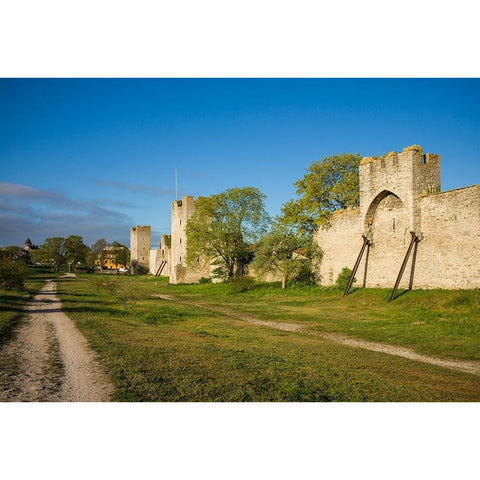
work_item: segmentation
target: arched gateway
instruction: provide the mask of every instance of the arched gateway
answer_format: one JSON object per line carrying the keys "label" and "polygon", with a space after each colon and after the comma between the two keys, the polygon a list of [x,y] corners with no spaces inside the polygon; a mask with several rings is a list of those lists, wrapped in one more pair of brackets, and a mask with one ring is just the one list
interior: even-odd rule
{"label": "arched gateway", "polygon": [[[342,268],[358,265],[356,286],[387,287],[392,289],[403,266],[404,273],[399,287],[408,288],[480,288],[480,185],[440,193],[440,178],[439,155],[423,154],[421,147],[416,145],[406,148],[399,154],[392,152],[381,158],[364,157],[359,167],[360,185],[360,207],[337,211],[332,216],[330,223],[316,232],[316,241],[324,253],[319,268],[321,284],[333,285]],[[455,245],[462,245],[465,249],[461,252]],[[363,254],[359,260],[360,250]],[[407,251],[409,255],[405,262]]]}

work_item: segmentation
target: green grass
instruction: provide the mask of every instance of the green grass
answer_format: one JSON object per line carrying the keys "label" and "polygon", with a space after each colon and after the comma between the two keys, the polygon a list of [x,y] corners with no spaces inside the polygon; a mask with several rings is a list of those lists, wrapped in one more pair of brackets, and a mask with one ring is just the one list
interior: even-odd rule
{"label": "green grass", "polygon": [[[186,299],[207,301],[215,305],[223,305],[265,319],[305,324],[318,331],[341,333],[368,340],[388,343],[411,348],[420,353],[451,359],[466,360],[480,360],[480,290],[461,290],[455,291],[437,290],[405,292],[392,302],[388,302],[391,289],[357,289],[344,299],[341,290],[331,287],[293,287],[283,292],[278,284],[260,284],[252,290],[238,295],[228,294],[228,285],[175,285],[157,284],[156,291],[170,294]],[[145,279],[142,286],[145,293],[153,289]]]}
{"label": "green grass", "polygon": [[137,300],[126,304],[126,309],[111,293],[111,285],[103,289],[98,287],[98,276],[81,275],[76,279],[58,279],[59,291],[66,314],[72,318],[101,358],[108,370],[115,386],[114,400],[123,401],[478,401],[480,397],[480,378],[474,376],[375,352],[342,346],[305,334],[285,332],[240,321],[205,308],[198,308],[153,297],[157,293],[173,295],[185,299],[205,302],[213,308],[219,305],[256,315],[260,318],[301,323],[314,330],[343,332],[356,337],[398,344],[426,353],[436,352],[440,357],[478,359],[479,320],[478,315],[478,292],[409,292],[390,304],[386,302],[389,290],[357,290],[345,300],[338,290],[315,287],[295,287],[284,292],[276,285],[260,285],[242,294],[229,294],[228,285],[214,284],[172,286],[165,279],[117,277],[115,281],[128,284],[128,289]]}
{"label": "green grass", "polygon": [[5,290],[0,287],[0,344],[9,338],[15,326],[20,322],[24,315],[24,307],[26,303],[31,297],[35,295],[44,284],[46,279],[57,277],[61,273],[53,273],[48,269],[37,267],[29,267],[27,270],[27,279],[25,283],[25,290]]}

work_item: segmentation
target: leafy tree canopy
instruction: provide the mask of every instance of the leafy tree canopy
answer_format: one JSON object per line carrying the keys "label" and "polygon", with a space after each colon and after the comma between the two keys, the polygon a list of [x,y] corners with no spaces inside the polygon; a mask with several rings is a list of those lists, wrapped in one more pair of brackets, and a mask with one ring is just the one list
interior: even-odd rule
{"label": "leafy tree canopy", "polygon": [[88,256],[89,252],[89,248],[84,244],[81,236],[71,235],[65,239],[64,244],[65,257],[68,263],[69,273],[75,264],[79,262],[86,263]]}
{"label": "leafy tree canopy", "polygon": [[34,261],[46,262],[50,263],[54,271],[58,271],[59,266],[65,262],[65,239],[62,237],[50,237],[45,239],[44,243],[40,247],[39,249],[31,252],[31,255]]}
{"label": "leafy tree canopy", "polygon": [[282,288],[286,288],[287,281],[291,280],[303,271],[307,271],[312,272],[312,264],[320,258],[320,251],[317,245],[313,244],[309,236],[298,236],[289,228],[280,224],[276,224],[269,233],[260,239],[255,246],[255,256],[251,265],[254,271],[261,276],[265,276],[270,273],[279,274],[282,278]]}
{"label": "leafy tree canopy", "polygon": [[246,248],[248,244],[252,243],[265,231],[269,218],[264,205],[265,195],[256,188],[251,187],[229,189],[217,195],[197,199],[194,212],[186,224],[187,246],[187,264],[193,267],[201,256],[218,265],[217,274],[228,281],[234,276],[236,269],[241,267],[247,261]]}
{"label": "leafy tree canopy", "polygon": [[108,244],[105,238],[100,238],[95,242],[91,245],[91,249],[94,254],[98,256],[102,253],[104,249],[108,246]]}
{"label": "leafy tree canopy", "polygon": [[25,263],[13,260],[6,255],[0,258],[0,287],[6,290],[18,289],[20,290],[24,288],[24,283],[26,276]]}
{"label": "leafy tree canopy", "polygon": [[303,178],[298,180],[294,183],[298,197],[289,201],[282,206],[282,212],[279,219],[282,224],[294,226],[300,234],[307,234],[311,236],[317,228],[328,220],[331,213],[338,209],[359,205],[359,176],[358,169],[361,159],[360,154],[348,154],[343,153],[336,155],[332,155],[311,164]]}
{"label": "leafy tree canopy", "polygon": [[22,248],[14,245],[10,245],[0,250],[0,258],[7,258],[12,261],[20,261],[27,264],[29,259],[29,254]]}
{"label": "leafy tree canopy", "polygon": [[115,241],[110,245],[115,248],[114,249],[113,251],[114,255],[114,260],[116,265],[124,265],[125,267],[129,264],[130,260],[130,253],[129,249],[125,246],[116,241]]}

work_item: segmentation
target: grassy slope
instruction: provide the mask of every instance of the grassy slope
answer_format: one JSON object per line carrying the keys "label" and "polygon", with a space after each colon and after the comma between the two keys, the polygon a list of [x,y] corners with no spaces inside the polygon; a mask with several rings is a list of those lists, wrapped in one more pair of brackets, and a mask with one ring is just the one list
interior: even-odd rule
{"label": "grassy slope", "polygon": [[[435,350],[433,342],[428,342],[430,323],[438,322],[437,338],[448,351],[446,356],[474,358],[477,353],[464,333],[463,324],[478,341],[478,316],[469,313],[465,322],[459,320],[476,300],[473,293],[439,292],[414,292],[419,297],[410,311],[411,295],[402,295],[394,305],[384,305],[383,298],[388,292],[380,291],[356,292],[344,303],[333,289],[290,290],[286,295],[273,285],[236,295],[226,295],[226,285],[182,286],[167,286],[165,282],[148,278],[134,279],[130,289],[140,294],[142,299],[133,306],[123,309],[109,291],[99,288],[98,276],[85,276],[77,279],[59,279],[59,288],[65,311],[74,320],[100,355],[110,372],[116,387],[114,399],[132,401],[452,401],[480,401],[480,378],[374,352],[340,346],[302,334],[283,332],[242,322],[214,313],[151,297],[151,293],[167,293],[225,304],[268,318],[311,323],[313,328],[342,331],[358,336],[419,347],[420,351]],[[433,311],[442,311],[448,322],[441,321],[424,306],[432,305]],[[416,327],[426,327],[420,341],[415,340]],[[456,295],[468,298],[464,303],[455,301]],[[451,308],[443,295],[456,302]],[[426,313],[419,321],[418,312]],[[445,328],[445,323],[458,328]],[[383,328],[383,334],[374,332]],[[128,281],[119,277],[118,282]]]}
{"label": "grassy slope", "polygon": [[264,319],[307,324],[316,330],[342,333],[368,340],[388,343],[411,348],[419,353],[451,359],[466,360],[480,360],[480,290],[460,290],[456,291],[438,290],[405,292],[389,304],[390,289],[357,289],[345,299],[337,288],[307,287],[294,287],[282,292],[278,284],[260,284],[252,290],[241,294],[229,295],[227,285],[169,285],[144,277],[137,286],[146,294],[153,292],[166,293],[193,300],[197,299],[227,306]]}
{"label": "grassy slope", "polygon": [[17,325],[23,316],[23,309],[27,301],[38,292],[48,278],[54,278],[60,274],[51,273],[49,269],[39,268],[28,268],[28,276],[25,285],[25,290],[21,291],[14,290],[10,291],[0,289],[0,343],[6,340],[11,333],[14,326]]}

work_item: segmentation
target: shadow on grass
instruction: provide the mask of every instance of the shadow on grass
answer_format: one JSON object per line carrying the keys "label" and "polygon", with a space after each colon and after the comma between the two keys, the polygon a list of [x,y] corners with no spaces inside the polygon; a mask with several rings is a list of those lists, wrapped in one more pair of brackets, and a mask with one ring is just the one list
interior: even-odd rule
{"label": "shadow on grass", "polygon": [[404,295],[411,292],[411,290],[410,289],[406,289],[401,292],[396,294],[394,298],[392,298],[392,301],[394,301]]}
{"label": "shadow on grass", "polygon": [[0,330],[0,348],[6,342],[15,336],[17,329],[24,317],[24,312],[23,310],[18,313],[9,319],[8,323],[3,326]]}

